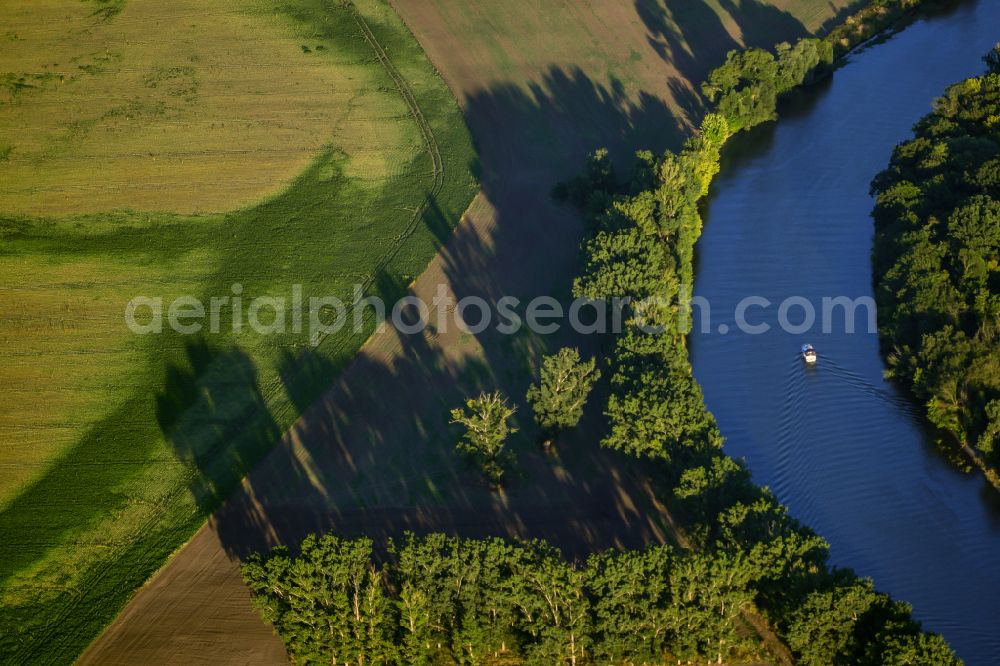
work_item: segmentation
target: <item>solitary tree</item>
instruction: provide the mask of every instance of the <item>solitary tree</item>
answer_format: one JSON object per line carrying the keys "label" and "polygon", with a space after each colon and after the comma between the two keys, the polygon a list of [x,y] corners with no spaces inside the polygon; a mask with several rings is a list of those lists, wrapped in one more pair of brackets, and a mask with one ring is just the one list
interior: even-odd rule
{"label": "solitary tree", "polygon": [[507,405],[506,399],[499,391],[492,394],[483,393],[477,398],[467,400],[465,409],[455,409],[451,411],[452,422],[465,426],[465,433],[456,448],[471,457],[494,486],[499,486],[506,469],[512,461],[512,455],[506,448],[507,437],[518,430],[508,422],[517,409]]}
{"label": "solitary tree", "polygon": [[600,377],[595,360],[581,361],[578,350],[566,347],[560,350],[557,354],[548,356],[543,361],[540,382],[530,387],[527,393],[527,398],[534,408],[536,422],[542,428],[545,439],[545,445],[549,446],[560,431],[577,426],[582,417],[584,405],[594,384]]}

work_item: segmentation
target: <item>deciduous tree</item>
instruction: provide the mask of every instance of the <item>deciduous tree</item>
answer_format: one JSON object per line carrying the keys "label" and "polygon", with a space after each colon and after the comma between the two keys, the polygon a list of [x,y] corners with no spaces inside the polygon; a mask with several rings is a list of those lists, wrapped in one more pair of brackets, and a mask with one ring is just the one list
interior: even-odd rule
{"label": "deciduous tree", "polygon": [[536,422],[543,430],[546,447],[562,431],[576,426],[582,417],[584,406],[594,384],[601,376],[594,359],[583,362],[577,349],[567,347],[562,349],[556,354],[544,357],[539,383],[531,386],[527,393],[527,399],[533,407]]}
{"label": "deciduous tree", "polygon": [[509,422],[517,409],[507,405],[506,399],[499,391],[491,394],[482,393],[479,397],[467,401],[465,409],[454,409],[451,413],[452,423],[463,425],[465,431],[456,448],[470,457],[493,484],[499,486],[506,470],[514,458],[506,447],[507,438],[518,430]]}

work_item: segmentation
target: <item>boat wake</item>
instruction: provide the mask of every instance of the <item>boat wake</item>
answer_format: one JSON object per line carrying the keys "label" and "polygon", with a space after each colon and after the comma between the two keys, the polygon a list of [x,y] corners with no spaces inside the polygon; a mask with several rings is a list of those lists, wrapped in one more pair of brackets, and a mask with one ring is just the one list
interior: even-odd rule
{"label": "boat wake", "polygon": [[832,375],[851,387],[855,388],[887,404],[900,414],[912,419],[923,419],[923,414],[919,407],[905,396],[900,394],[890,386],[884,385],[880,386],[872,383],[868,379],[839,363],[832,357],[824,356],[824,365]]}
{"label": "boat wake", "polygon": [[[789,364],[784,383],[785,390],[779,415],[777,433],[776,477],[773,484],[773,489],[779,497],[784,496],[788,488],[788,484],[797,478],[801,478],[802,467],[805,463],[801,454],[802,441],[805,431],[803,403],[807,375],[803,371],[801,358],[796,357],[794,363]],[[802,507],[803,511],[809,511],[808,507]]]}

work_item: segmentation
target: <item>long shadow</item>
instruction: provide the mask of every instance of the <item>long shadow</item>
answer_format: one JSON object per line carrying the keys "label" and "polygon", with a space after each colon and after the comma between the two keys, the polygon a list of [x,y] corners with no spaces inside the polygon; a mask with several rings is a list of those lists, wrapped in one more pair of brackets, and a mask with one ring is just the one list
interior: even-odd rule
{"label": "long shadow", "polygon": [[[202,466],[222,443],[231,444],[225,450],[235,457],[223,465],[228,471],[226,479],[207,467],[195,475],[191,489],[202,508],[213,508],[248,468],[246,459],[252,459],[280,435],[261,399],[244,402],[245,392],[256,386],[256,374],[248,357],[237,349],[223,351],[198,338],[178,343],[179,353],[163,370],[153,367],[149,372],[164,372],[163,390],[155,395],[135,395],[94,425],[66,457],[70,462],[59,463],[22,492],[0,512],[0,533],[21,535],[17,542],[4,540],[0,545],[0,583],[4,583],[47,553],[69,535],[97,520],[92,507],[106,505],[111,512],[128,504],[128,494],[120,490],[140,477],[162,431],[178,451],[181,460]],[[221,430],[225,424],[235,430],[231,417],[237,415],[241,432],[252,424],[257,446],[242,450],[234,435]],[[63,502],[62,510],[45,521],[34,520],[37,511],[55,501]],[[220,368],[237,370],[222,384],[217,381]],[[123,424],[127,426],[132,438],[121,436]],[[171,348],[178,339],[171,337],[164,345]],[[240,414],[231,414],[233,404],[240,406]],[[67,488],[71,488],[74,496],[66,498]]]}
{"label": "long shadow", "polygon": [[809,36],[809,32],[801,22],[790,13],[758,0],[719,0],[721,6],[741,30],[743,46],[769,48],[779,41],[792,41],[804,37]]}
{"label": "long shadow", "polygon": [[[838,9],[828,18],[823,23],[817,31],[817,34],[825,34],[844,23],[847,18],[857,12],[860,6],[864,4],[862,0],[856,0]],[[835,10],[835,7],[831,1],[830,5],[831,11]]]}
{"label": "long shadow", "polygon": [[777,41],[792,41],[810,34],[804,25],[790,13],[758,0],[719,0],[720,7],[738,32],[738,39],[734,37],[721,16],[703,0],[635,0],[635,10],[647,28],[649,43],[664,60],[681,74],[682,78],[695,83],[703,81],[713,67],[721,63],[730,50],[745,47],[771,48]]}
{"label": "long shadow", "polygon": [[665,100],[649,92],[641,91],[631,99],[617,82],[605,85],[595,81],[579,68],[551,67],[540,80],[530,83],[527,88],[500,82],[465,99],[466,118],[476,139],[482,166],[482,183],[485,189],[504,183],[523,182],[544,173],[546,177],[567,178],[575,175],[589,151],[606,146],[617,160],[625,161],[639,148],[657,151],[676,146],[681,142],[685,129]]}
{"label": "long shadow", "polygon": [[[20,538],[0,540],[0,584],[16,601],[7,603],[0,612],[0,645],[6,653],[33,648],[35,638],[52,630],[47,620],[61,611],[73,631],[92,637],[103,625],[102,604],[128,590],[137,589],[168,556],[186,530],[195,530],[202,514],[186,502],[174,502],[172,484],[157,485],[157,479],[146,472],[151,457],[165,454],[157,445],[162,434],[178,454],[168,456],[162,464],[183,466],[189,491],[200,511],[213,510],[234,488],[253,462],[281,435],[259,392],[256,370],[247,355],[237,348],[218,348],[198,338],[181,342],[164,368],[150,368],[148,372],[165,373],[161,392],[140,394],[117,407],[89,430],[64,461],[54,466],[0,512],[0,533]],[[110,575],[100,567],[81,567],[80,578],[68,584],[56,583],[62,594],[39,599],[20,590],[19,575],[82,530],[106,518],[93,510],[97,506],[116,515],[127,510],[134,497],[130,487],[137,483],[162,493],[162,506],[152,501],[147,506],[149,518],[141,525],[145,539],[119,543],[113,523],[100,537],[97,547],[116,548],[121,566]],[[57,501],[61,507],[44,521],[36,519],[40,510],[49,509]],[[176,521],[165,528],[161,517],[168,511],[175,511]],[[72,632],[69,637],[56,635],[53,642],[77,640]],[[86,554],[93,544],[83,541],[79,552]],[[125,426],[132,437],[120,435]]]}
{"label": "long shadow", "polygon": [[[566,326],[552,336],[530,334],[502,335],[492,326],[478,333],[459,331],[449,316],[443,326],[433,319],[423,334],[387,333],[369,344],[257,468],[252,471],[240,490],[213,515],[212,524],[228,554],[237,557],[281,543],[294,543],[310,532],[334,531],[346,535],[367,535],[381,543],[407,532],[441,531],[466,536],[545,537],[573,555],[670,540],[661,517],[652,506],[650,479],[626,458],[601,449],[601,397],[594,395],[582,426],[562,439],[554,457],[543,452],[524,395],[543,354],[572,343],[588,356],[600,353],[597,336],[575,336]],[[383,274],[374,289],[388,298],[417,293],[427,301],[442,283],[454,300],[477,296],[494,305],[502,295],[526,300],[542,294],[567,302],[585,228],[576,213],[556,205],[548,194],[557,180],[574,175],[588,152],[604,145],[624,164],[637,148],[660,150],[679,144],[682,127],[664,100],[642,92],[629,98],[619,86],[597,84],[580,70],[553,69],[531,86],[499,85],[465,100],[466,116],[480,148],[482,196],[492,210],[493,224],[456,224],[431,200],[423,221],[442,245],[440,260],[413,286]],[[494,492],[454,449],[459,433],[449,424],[448,411],[481,391],[500,388],[517,404],[519,433],[510,441],[519,461],[503,492]],[[311,363],[300,355],[288,355],[282,376],[288,394],[298,406],[305,404],[309,393],[295,389],[296,375],[321,376],[332,371],[319,354]]]}
{"label": "long shadow", "polygon": [[720,14],[703,0],[635,0],[635,10],[647,29],[647,39],[651,47],[678,74],[669,76],[668,85],[675,102],[684,112],[688,121],[694,125],[705,111],[704,101],[692,83],[703,81],[714,67],[722,63],[729,51],[748,46],[771,48],[777,40],[791,40],[809,35],[804,25],[791,14],[758,0],[720,0],[720,6],[739,34],[739,39],[735,38]]}
{"label": "long shadow", "polygon": [[698,82],[704,79],[712,67],[723,60],[727,52],[740,46],[726,28],[717,12],[702,0],[684,0],[667,2],[663,0],[635,0],[635,9],[648,31],[647,39],[655,51],[687,81]]}
{"label": "long shadow", "polygon": [[192,466],[194,470],[189,482],[189,490],[201,510],[207,512],[219,506],[250,468],[280,435],[280,429],[272,417],[261,390],[255,366],[250,356],[237,347],[217,348],[200,338],[185,343],[188,363],[168,365],[163,391],[156,398],[158,420],[166,438],[180,460]]}

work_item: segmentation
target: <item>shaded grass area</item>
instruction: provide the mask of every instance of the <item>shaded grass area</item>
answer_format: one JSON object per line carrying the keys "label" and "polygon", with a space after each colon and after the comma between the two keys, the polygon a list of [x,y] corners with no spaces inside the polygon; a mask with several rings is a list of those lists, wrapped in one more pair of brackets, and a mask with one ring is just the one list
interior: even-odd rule
{"label": "shaded grass area", "polygon": [[[365,103],[406,139],[364,149],[384,152],[380,163],[392,166],[387,172],[350,176],[351,161],[367,157],[331,146],[285,192],[257,206],[230,214],[190,217],[162,214],[127,214],[54,219],[0,218],[0,256],[1,300],[24,314],[0,318],[0,351],[8,360],[5,402],[17,401],[23,423],[3,423],[16,441],[4,467],[31,463],[31,445],[18,447],[16,437],[36,431],[27,420],[33,413],[59,442],[58,455],[43,473],[21,478],[17,493],[0,510],[0,650],[12,662],[69,663],[111,619],[134,591],[179,547],[355,353],[372,328],[330,336],[312,348],[306,330],[265,337],[231,333],[231,311],[224,308],[219,334],[131,336],[124,325],[124,304],[135,295],[163,297],[166,302],[179,295],[232,296],[232,285],[239,282],[246,302],[259,294],[289,298],[292,284],[302,285],[302,297],[335,295],[350,303],[353,284],[361,283],[369,294],[391,296],[422,270],[476,191],[470,169],[476,155],[454,99],[392,9],[378,0],[333,6],[318,0],[298,0],[283,9],[309,32],[318,58],[328,53],[366,63]],[[30,381],[51,391],[32,400],[16,390]]]}

